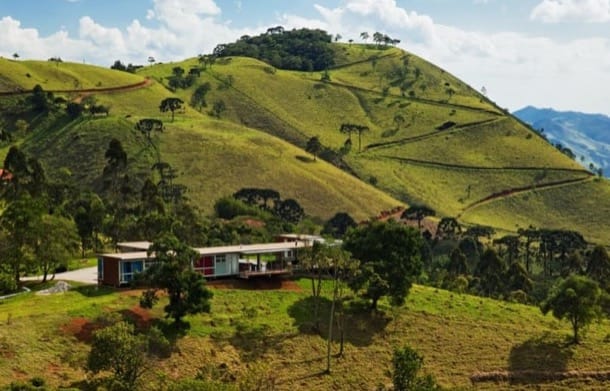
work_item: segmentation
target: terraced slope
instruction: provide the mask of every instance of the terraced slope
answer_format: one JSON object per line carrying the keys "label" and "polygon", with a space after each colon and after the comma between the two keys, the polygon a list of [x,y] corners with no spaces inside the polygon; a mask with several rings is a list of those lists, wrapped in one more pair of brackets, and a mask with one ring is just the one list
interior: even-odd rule
{"label": "terraced slope", "polygon": [[[255,59],[235,57],[202,73],[199,83],[210,82],[213,87],[207,97],[209,104],[222,99],[228,108],[221,118],[267,132],[302,147],[311,136],[318,136],[325,147],[339,153],[349,135],[338,132],[342,123],[353,123],[368,126],[369,132],[351,135],[352,149],[341,159],[360,179],[372,181],[379,188],[406,203],[426,203],[443,215],[460,216],[464,223],[486,223],[505,230],[515,230],[519,227],[533,225],[541,227],[567,228],[563,210],[574,200],[574,193],[593,201],[599,206],[596,212],[589,208],[579,211],[579,216],[569,228],[581,231],[591,240],[610,242],[610,238],[597,215],[609,217],[610,200],[602,196],[610,187],[607,181],[601,181],[595,189],[588,186],[591,174],[473,89],[443,70],[414,55],[396,49],[380,50],[359,45],[337,45],[339,65],[329,71],[330,81],[321,82],[321,74],[277,70]],[[521,214],[526,208],[508,206],[505,197],[544,190],[553,190],[553,198],[537,205],[537,213]],[[198,64],[194,58],[179,64],[168,64],[142,69],[141,73],[165,83],[175,65],[187,69]],[[185,100],[189,99],[196,86],[175,92]],[[494,220],[489,217],[488,209],[503,217]]]}
{"label": "terraced slope", "polygon": [[[51,176],[56,175],[61,167],[69,168],[77,181],[88,186],[97,186],[105,162],[104,153],[110,139],[119,138],[128,154],[132,172],[139,177],[150,175],[153,163],[158,160],[166,161],[179,170],[178,182],[187,185],[189,198],[206,213],[213,213],[213,203],[220,197],[231,194],[243,187],[267,187],[277,189],[284,198],[295,198],[302,204],[306,212],[316,218],[327,219],[339,211],[346,211],[358,219],[364,219],[401,203],[392,197],[323,161],[314,162],[306,152],[271,135],[228,122],[215,120],[188,107],[176,115],[175,121],[171,123],[169,114],[160,113],[158,107],[161,100],[173,95],[158,82],[146,83],[135,89],[132,84],[144,82],[144,77],[88,66],[84,67],[92,71],[82,81],[83,88],[89,88],[87,80],[104,76],[101,86],[114,86],[112,91],[100,90],[93,92],[96,101],[111,108],[110,117],[85,117],[77,121],[57,120],[44,130],[30,131],[22,142],[24,149],[42,160]],[[165,120],[165,133],[154,135],[152,143],[134,129],[135,122],[145,116]],[[40,85],[47,91],[66,90],[66,84],[53,79]],[[57,69],[67,71],[57,79],[66,79],[81,65],[61,63]],[[42,62],[31,62],[26,69],[45,69],[50,65]],[[77,99],[81,89],[55,94]],[[4,103],[12,97],[4,97]],[[23,89],[32,87],[24,84]]]}

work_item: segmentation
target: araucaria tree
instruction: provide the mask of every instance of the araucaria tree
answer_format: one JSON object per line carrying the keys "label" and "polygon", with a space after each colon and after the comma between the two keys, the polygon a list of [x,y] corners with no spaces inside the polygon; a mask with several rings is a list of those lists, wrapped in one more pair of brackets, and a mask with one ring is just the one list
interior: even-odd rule
{"label": "araucaria tree", "polygon": [[197,255],[195,251],[172,235],[167,235],[154,242],[149,251],[156,258],[156,263],[144,273],[142,281],[149,286],[140,299],[140,305],[145,308],[151,308],[159,299],[156,293],[160,290],[166,290],[170,302],[165,306],[166,317],[174,318],[175,325],[179,326],[183,325],[182,318],[189,314],[195,314],[210,311],[210,300],[214,294],[206,288],[203,276],[192,269],[192,262]]}
{"label": "araucaria tree", "polygon": [[308,141],[306,145],[306,151],[312,154],[314,158],[314,162],[316,161],[317,155],[321,152],[322,148],[322,144],[317,136],[312,136]]}
{"label": "araucaria tree", "polygon": [[159,108],[161,112],[165,112],[170,111],[172,115],[171,120],[173,123],[175,111],[181,109],[184,102],[179,98],[174,97],[170,97],[161,101]]}
{"label": "araucaria tree", "polygon": [[542,313],[547,314],[550,310],[556,319],[567,319],[571,324],[573,331],[573,343],[580,343],[579,331],[584,327],[600,317],[602,313],[602,292],[597,283],[585,276],[571,275],[567,278],[559,281],[552,290],[546,300],[542,303],[541,307]]}
{"label": "araucaria tree", "polygon": [[344,248],[351,253],[353,257],[361,261],[361,274],[350,283],[351,289],[364,291],[364,297],[371,299],[371,308],[376,309],[378,300],[383,296],[389,296],[391,304],[398,306],[404,304],[406,297],[415,278],[421,273],[422,267],[420,252],[422,241],[421,235],[416,229],[391,221],[386,223],[376,222],[349,231],[344,242]]}

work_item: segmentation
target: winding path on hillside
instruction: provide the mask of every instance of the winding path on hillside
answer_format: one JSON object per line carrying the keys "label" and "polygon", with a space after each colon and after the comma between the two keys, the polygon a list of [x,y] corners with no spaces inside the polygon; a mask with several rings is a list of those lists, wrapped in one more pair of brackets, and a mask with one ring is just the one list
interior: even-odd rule
{"label": "winding path on hillside", "polygon": [[418,135],[385,142],[373,143],[365,146],[363,151],[368,151],[376,149],[390,148],[394,146],[407,144],[425,140],[431,138],[452,134],[464,130],[471,130],[477,127],[491,124],[491,123],[503,121],[507,119],[506,117],[496,117],[480,121],[479,121],[457,125],[447,130],[434,130],[434,131]]}
{"label": "winding path on hillside", "polygon": [[572,186],[587,182],[593,181],[595,178],[593,174],[589,173],[589,176],[581,178],[567,179],[565,180],[549,182],[537,185],[533,185],[522,187],[506,189],[492,194],[474,202],[465,207],[457,217],[460,218],[466,213],[477,207],[485,204],[530,192],[547,190],[562,187]]}
{"label": "winding path on hillside", "polygon": [[570,168],[557,168],[547,167],[525,166],[477,166],[448,163],[401,157],[382,155],[375,155],[381,158],[417,165],[454,169],[486,171],[539,171],[543,170],[576,173],[582,173],[583,175],[592,176],[590,172],[584,169]]}
{"label": "winding path on hillside", "polygon": [[[153,84],[153,80],[147,76],[145,79],[137,83],[125,85],[109,87],[94,88],[74,89],[61,89],[45,90],[45,92],[58,93],[69,93],[86,94],[88,95],[98,93],[108,93],[121,92],[140,89],[145,88]],[[20,90],[18,91],[0,91],[0,96],[8,96],[28,94],[33,93],[33,90]]]}

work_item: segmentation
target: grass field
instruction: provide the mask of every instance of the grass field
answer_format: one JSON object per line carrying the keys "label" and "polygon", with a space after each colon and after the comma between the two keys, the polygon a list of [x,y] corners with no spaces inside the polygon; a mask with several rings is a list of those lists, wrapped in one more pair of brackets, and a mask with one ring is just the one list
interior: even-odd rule
{"label": "grass field", "polygon": [[[470,376],[491,372],[521,373],[525,371],[577,372],[610,370],[610,355],[608,348],[609,325],[607,321],[593,325],[588,329],[581,345],[566,345],[570,332],[567,322],[558,322],[550,316],[543,316],[537,308],[449,292],[415,285],[405,307],[393,312],[384,301],[378,314],[360,312],[350,315],[347,324],[345,357],[333,360],[333,375],[323,375],[325,344],[324,336],[309,332],[310,318],[309,281],[300,280],[290,284],[290,290],[215,289],[211,313],[188,317],[191,328],[187,335],[177,341],[176,350],[171,357],[155,364],[155,371],[147,377],[150,386],[164,377],[172,378],[194,376],[201,367],[225,365],[238,380],[255,370],[258,376],[273,377],[279,390],[298,389],[326,390],[373,389],[379,384],[389,384],[388,372],[392,350],[407,343],[425,356],[425,370],[433,375],[446,387],[485,389],[604,389],[607,383],[584,379],[574,379],[551,383],[530,379],[531,383],[471,383]],[[97,318],[104,313],[119,313],[144,327],[161,316],[161,305],[150,312],[137,308],[137,292],[80,287],[61,295],[39,296],[32,293],[0,302],[0,357],[0,384],[41,375],[54,385],[73,385],[84,379],[83,367],[89,347],[88,342]]]}
{"label": "grass field", "polygon": [[610,211],[610,182],[606,179],[601,179],[574,185],[562,186],[519,194],[480,205],[463,214],[462,219],[468,222],[495,226],[515,231],[517,227],[526,227],[534,221],[540,227],[574,230],[578,230],[589,240],[595,242],[610,243],[610,235],[608,228],[608,215]]}
{"label": "grass field", "polygon": [[45,90],[71,90],[115,87],[138,83],[143,80],[141,76],[128,73],[90,65],[64,62],[60,63],[49,61],[17,61],[5,59],[0,59],[0,68],[2,68],[2,82],[0,82],[0,91],[14,91],[15,87],[20,87],[27,90],[31,89],[38,84]]}

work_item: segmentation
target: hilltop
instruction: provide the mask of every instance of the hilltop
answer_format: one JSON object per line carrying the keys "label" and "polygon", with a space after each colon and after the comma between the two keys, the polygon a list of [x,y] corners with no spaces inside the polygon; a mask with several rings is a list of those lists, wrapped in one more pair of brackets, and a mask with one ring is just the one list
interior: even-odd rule
{"label": "hilltop", "polygon": [[[413,54],[389,46],[333,44],[334,64],[325,71],[282,70],[254,58],[231,56],[218,58],[212,64],[196,58],[176,63],[145,66],[133,74],[79,64],[2,61],[0,78],[4,91],[18,91],[39,84],[46,90],[63,91],[67,99],[77,99],[78,89],[128,86],[150,81],[137,89],[86,92],[111,109],[109,117],[36,124],[20,143],[28,151],[38,154],[50,172],[67,166],[83,184],[93,185],[104,163],[103,152],[110,138],[117,137],[125,144],[137,175],[145,175],[159,157],[178,169],[180,182],[188,187],[188,197],[210,214],[214,201],[243,187],[264,187],[277,189],[283,196],[297,199],[311,216],[324,220],[341,210],[361,220],[401,204],[425,204],[435,209],[440,216],[458,216],[463,223],[486,225],[510,232],[529,225],[581,231],[589,241],[609,243],[610,235],[605,229],[610,212],[610,184],[599,179],[480,93],[446,71]],[[209,82],[205,107],[188,107],[173,120],[158,110],[160,100],[174,95],[190,103],[195,90]],[[138,119],[150,117],[164,120],[166,131],[154,135],[151,143],[133,128]],[[175,67],[187,74],[192,69],[201,69],[188,86],[175,85]],[[314,135],[323,146],[316,163],[304,149]],[[355,124],[368,129],[360,134],[339,131],[344,124]],[[14,119],[3,109],[6,127],[14,128]],[[5,109],[15,96],[1,98]]]}

